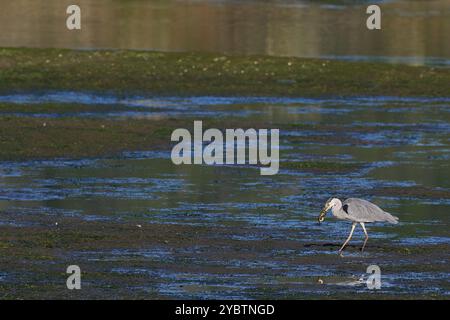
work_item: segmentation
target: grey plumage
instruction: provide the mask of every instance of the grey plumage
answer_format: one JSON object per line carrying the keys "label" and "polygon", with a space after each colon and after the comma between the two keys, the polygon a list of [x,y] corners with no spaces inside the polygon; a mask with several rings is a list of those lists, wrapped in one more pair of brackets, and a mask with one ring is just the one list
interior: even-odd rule
{"label": "grey plumage", "polygon": [[348,219],[357,222],[387,222],[395,224],[399,223],[398,222],[398,218],[383,210],[376,205],[368,201],[362,199],[354,198],[349,198],[343,202],[341,210],[348,214]]}
{"label": "grey plumage", "polygon": [[320,224],[324,219],[328,210],[331,209],[333,216],[339,219],[350,221],[352,222],[352,227],[349,236],[339,251],[340,254],[350,240],[357,224],[359,223],[363,229],[366,237],[363,245],[360,251],[363,251],[368,239],[368,234],[364,223],[379,222],[388,222],[394,224],[398,224],[398,218],[380,208],[376,205],[366,200],[355,198],[350,198],[342,202],[336,198],[330,198],[326,203],[318,218]]}

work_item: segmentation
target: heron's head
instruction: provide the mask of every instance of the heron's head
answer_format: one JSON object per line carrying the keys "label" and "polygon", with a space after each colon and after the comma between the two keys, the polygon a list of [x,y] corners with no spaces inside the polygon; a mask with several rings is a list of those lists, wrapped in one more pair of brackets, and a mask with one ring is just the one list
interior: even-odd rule
{"label": "heron's head", "polygon": [[336,198],[331,198],[329,199],[328,199],[319,215],[318,219],[319,223],[323,222],[328,211],[329,210],[340,202],[340,200]]}

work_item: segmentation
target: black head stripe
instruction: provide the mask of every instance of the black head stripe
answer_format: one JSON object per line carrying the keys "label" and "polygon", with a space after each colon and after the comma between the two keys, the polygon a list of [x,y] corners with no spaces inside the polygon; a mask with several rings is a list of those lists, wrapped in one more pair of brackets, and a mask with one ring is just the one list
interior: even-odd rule
{"label": "black head stripe", "polygon": [[342,207],[344,211],[348,214],[348,205],[346,204],[344,205],[342,206],[344,207]]}

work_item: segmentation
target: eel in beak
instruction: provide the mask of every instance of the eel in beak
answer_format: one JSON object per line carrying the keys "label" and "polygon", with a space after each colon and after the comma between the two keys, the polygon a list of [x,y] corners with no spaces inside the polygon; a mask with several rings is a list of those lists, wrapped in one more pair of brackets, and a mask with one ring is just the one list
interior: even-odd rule
{"label": "eel in beak", "polygon": [[318,220],[319,224],[324,221],[327,211],[327,207],[324,207],[320,213],[318,217]]}
{"label": "eel in beak", "polygon": [[326,215],[328,210],[331,208],[330,203],[332,200],[332,198],[328,199],[318,217],[318,220],[319,224],[324,221]]}

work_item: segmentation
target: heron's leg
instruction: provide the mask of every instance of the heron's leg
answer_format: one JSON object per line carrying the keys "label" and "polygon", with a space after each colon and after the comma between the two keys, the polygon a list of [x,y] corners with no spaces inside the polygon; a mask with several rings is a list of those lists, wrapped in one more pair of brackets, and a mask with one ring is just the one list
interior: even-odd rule
{"label": "heron's leg", "polygon": [[361,249],[361,252],[363,252],[369,237],[367,231],[365,227],[365,224],[361,222],[360,224],[363,229],[363,230],[365,234],[365,240],[363,245]]}
{"label": "heron's leg", "polygon": [[339,251],[340,254],[350,240],[352,236],[356,226],[356,222],[352,223],[352,225],[350,233],[347,239],[342,246]]}

